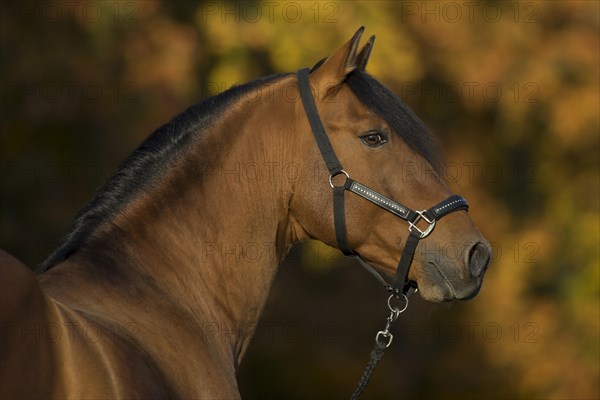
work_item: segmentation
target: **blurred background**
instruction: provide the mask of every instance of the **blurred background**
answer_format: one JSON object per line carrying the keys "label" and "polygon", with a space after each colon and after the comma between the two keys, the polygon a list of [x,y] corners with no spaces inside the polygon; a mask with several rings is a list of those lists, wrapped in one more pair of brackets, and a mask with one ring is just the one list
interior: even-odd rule
{"label": "blurred background", "polygon": [[[454,190],[469,199],[473,219],[493,245],[493,261],[479,296],[470,302],[435,305],[413,297],[410,307],[394,327],[395,337],[363,398],[592,399],[600,398],[599,307],[599,3],[594,1],[452,2],[391,1],[349,2],[264,2],[104,1],[0,2],[0,175],[1,179],[0,246],[32,267],[44,259],[68,230],[73,216],[111,172],[151,131],[193,103],[233,86],[265,75],[310,66],[340,46],[362,25],[378,38],[367,70],[405,100],[443,142],[447,163],[443,173]],[[368,358],[375,333],[384,327],[386,297],[376,280],[333,249],[311,242],[295,247],[281,267],[251,347],[238,373],[243,398],[329,399],[349,397]]]}

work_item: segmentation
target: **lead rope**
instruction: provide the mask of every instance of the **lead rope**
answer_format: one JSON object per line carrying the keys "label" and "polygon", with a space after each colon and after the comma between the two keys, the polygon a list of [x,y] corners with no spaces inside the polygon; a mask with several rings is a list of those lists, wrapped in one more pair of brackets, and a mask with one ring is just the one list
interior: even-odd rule
{"label": "lead rope", "polygon": [[390,314],[387,318],[384,330],[378,332],[375,337],[375,345],[370,355],[369,360],[351,397],[351,400],[357,400],[361,395],[368,384],[373,373],[376,367],[383,356],[385,351],[391,344],[393,339],[393,335],[389,330],[390,326],[398,319],[399,315],[407,309],[408,305],[408,297],[403,293],[401,298],[404,302],[404,305],[401,309],[391,304],[392,299],[397,298],[392,294],[388,299],[387,303],[390,310]]}

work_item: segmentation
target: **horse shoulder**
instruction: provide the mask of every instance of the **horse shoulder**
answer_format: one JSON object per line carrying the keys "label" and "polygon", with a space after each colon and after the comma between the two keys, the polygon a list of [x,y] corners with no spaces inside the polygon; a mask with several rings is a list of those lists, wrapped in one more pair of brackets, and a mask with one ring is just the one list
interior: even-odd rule
{"label": "horse shoulder", "polygon": [[137,398],[155,397],[159,398],[170,397],[161,378],[145,354],[141,354],[135,343],[85,313],[70,308],[55,300],[45,293],[36,276],[28,267],[7,252],[0,250],[0,398],[114,398],[118,397]]}

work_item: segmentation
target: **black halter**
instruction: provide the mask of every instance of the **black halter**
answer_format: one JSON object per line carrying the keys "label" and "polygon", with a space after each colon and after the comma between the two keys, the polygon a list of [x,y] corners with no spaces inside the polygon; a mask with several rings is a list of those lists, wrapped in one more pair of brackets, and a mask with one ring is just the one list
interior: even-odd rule
{"label": "black halter", "polygon": [[[418,211],[413,210],[397,202],[350,178],[349,174],[344,170],[336,155],[319,116],[309,83],[309,68],[304,68],[297,71],[297,76],[301,99],[316,141],[329,172],[329,183],[333,190],[333,204],[334,224],[337,243],[341,251],[348,256],[355,256],[386,288],[396,299],[406,294],[412,289],[416,289],[416,283],[408,281],[408,274],[418,242],[429,235],[433,230],[437,220],[450,213],[460,210],[468,210],[468,203],[462,196],[454,195],[426,210]],[[394,280],[391,285],[369,264],[362,259],[348,244],[346,232],[344,195],[346,190],[354,193],[393,214],[407,221],[409,225],[409,235],[399,262]],[[342,174],[346,177],[344,184],[338,186],[333,183],[333,178]],[[424,230],[420,229],[417,224],[422,220],[429,224]]]}

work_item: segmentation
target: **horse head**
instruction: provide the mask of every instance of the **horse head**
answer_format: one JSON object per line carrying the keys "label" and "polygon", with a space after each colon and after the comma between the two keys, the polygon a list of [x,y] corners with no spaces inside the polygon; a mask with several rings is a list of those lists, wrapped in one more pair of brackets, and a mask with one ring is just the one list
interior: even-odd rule
{"label": "horse head", "polygon": [[[470,299],[478,293],[490,259],[490,246],[469,217],[465,199],[451,196],[451,191],[440,175],[436,142],[421,120],[397,97],[387,88],[364,71],[375,40],[372,36],[359,52],[358,47],[363,28],[352,39],[312,69],[308,79],[312,99],[305,100],[305,110],[299,104],[296,112],[303,121],[304,151],[298,151],[306,162],[321,166],[316,176],[305,175],[297,184],[291,203],[291,212],[302,237],[317,239],[331,246],[341,248],[345,253],[358,256],[382,276],[395,275],[403,252],[409,251],[411,232],[415,232],[415,257],[406,279],[417,285],[423,298],[432,301],[446,301],[454,299]],[[312,132],[321,120],[326,143],[329,139],[330,147],[323,149],[318,134],[316,144]],[[442,211],[460,202],[460,206],[441,221],[436,221],[434,204]],[[355,193],[335,202],[336,192],[340,194],[345,189]],[[317,116],[310,116],[309,108],[313,100]]]}

